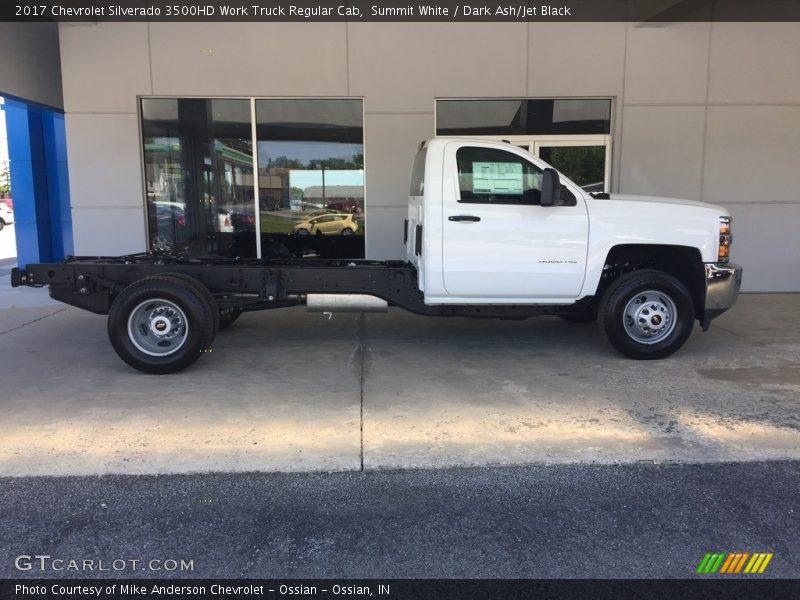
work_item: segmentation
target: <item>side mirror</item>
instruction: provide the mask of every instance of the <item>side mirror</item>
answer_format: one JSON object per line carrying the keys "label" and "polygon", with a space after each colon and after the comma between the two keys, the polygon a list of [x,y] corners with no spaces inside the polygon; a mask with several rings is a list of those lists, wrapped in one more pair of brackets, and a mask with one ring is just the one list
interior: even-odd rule
{"label": "side mirror", "polygon": [[560,182],[559,176],[556,170],[552,168],[545,168],[543,175],[540,202],[541,206],[552,206],[560,202],[562,191],[562,186]]}

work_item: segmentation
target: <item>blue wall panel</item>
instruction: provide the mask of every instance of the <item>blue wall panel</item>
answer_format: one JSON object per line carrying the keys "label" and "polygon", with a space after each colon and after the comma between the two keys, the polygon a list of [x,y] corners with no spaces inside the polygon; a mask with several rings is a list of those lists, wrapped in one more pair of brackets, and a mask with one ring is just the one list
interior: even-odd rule
{"label": "blue wall panel", "polygon": [[11,186],[14,203],[18,259],[19,266],[23,267],[29,263],[58,261],[73,252],[73,244],[67,168],[64,119],[63,114],[43,107],[12,99],[6,99],[4,104],[8,134]]}

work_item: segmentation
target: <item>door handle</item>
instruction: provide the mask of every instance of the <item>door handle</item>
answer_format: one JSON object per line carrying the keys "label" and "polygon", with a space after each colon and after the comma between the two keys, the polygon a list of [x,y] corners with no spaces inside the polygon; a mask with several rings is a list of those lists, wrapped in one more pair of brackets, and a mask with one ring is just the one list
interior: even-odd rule
{"label": "door handle", "polygon": [[479,217],[471,215],[457,215],[455,216],[449,216],[448,219],[449,221],[460,222],[478,222],[482,219]]}

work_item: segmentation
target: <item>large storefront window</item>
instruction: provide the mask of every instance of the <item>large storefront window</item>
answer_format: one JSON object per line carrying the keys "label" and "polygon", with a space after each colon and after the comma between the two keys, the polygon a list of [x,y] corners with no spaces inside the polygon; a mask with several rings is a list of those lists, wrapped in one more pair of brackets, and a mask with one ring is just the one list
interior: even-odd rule
{"label": "large storefront window", "polygon": [[146,99],[141,100],[145,179],[149,236],[151,249],[186,252],[192,255],[227,255],[255,257],[255,198],[253,184],[253,150],[250,101],[235,99]]}
{"label": "large storefront window", "polygon": [[458,136],[510,142],[527,150],[552,165],[586,190],[592,192],[609,191],[611,164],[611,99],[564,98],[560,99],[445,99],[436,101],[436,134],[442,136]]}
{"label": "large storefront window", "polygon": [[143,98],[141,105],[149,241],[152,249],[186,253],[194,256],[211,255],[273,258],[281,257],[364,258],[364,166],[362,101],[350,99],[179,99]]}
{"label": "large storefront window", "polygon": [[256,101],[257,144],[262,256],[267,257],[288,253],[295,256],[316,256],[330,258],[359,258],[364,256],[364,177],[363,116],[361,100],[343,99],[305,99],[299,100],[265,99]]}

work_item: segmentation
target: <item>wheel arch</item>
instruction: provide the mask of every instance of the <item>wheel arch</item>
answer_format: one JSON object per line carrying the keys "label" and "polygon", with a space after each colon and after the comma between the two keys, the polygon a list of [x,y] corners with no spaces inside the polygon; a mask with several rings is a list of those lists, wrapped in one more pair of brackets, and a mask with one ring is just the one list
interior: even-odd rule
{"label": "wheel arch", "polygon": [[695,318],[702,318],[705,301],[705,273],[703,260],[699,249],[694,247],[664,244],[620,244],[611,248],[607,254],[601,278],[596,294],[599,299],[612,282],[625,273],[646,268],[660,270],[673,276],[684,284],[690,292],[694,304]]}

